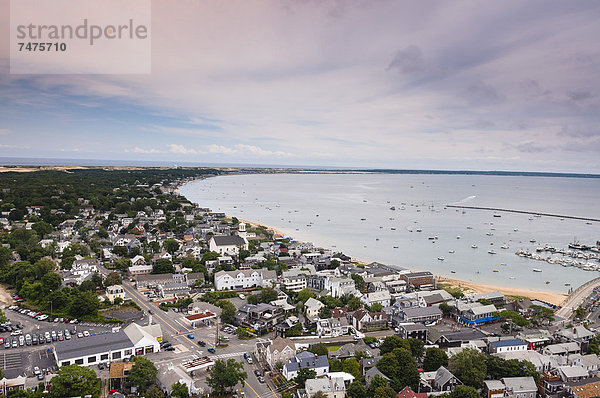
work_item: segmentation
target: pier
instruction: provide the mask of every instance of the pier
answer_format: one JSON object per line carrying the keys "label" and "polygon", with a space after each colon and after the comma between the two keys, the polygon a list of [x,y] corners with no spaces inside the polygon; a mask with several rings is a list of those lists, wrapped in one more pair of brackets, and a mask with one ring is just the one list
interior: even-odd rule
{"label": "pier", "polygon": [[511,209],[476,206],[455,205],[449,204],[445,207],[454,208],[466,209],[479,210],[485,210],[489,211],[502,212],[523,214],[541,216],[579,220],[600,222],[600,219],[596,218],[584,217],[577,216],[563,215],[548,213],[543,213],[530,211]]}

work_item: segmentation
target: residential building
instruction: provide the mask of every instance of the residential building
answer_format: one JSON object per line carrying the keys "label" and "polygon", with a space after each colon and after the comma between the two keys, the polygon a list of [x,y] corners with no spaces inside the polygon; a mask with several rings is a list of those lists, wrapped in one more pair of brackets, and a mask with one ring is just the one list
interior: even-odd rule
{"label": "residential building", "polygon": [[154,288],[158,288],[160,286],[164,286],[176,284],[180,284],[185,283],[185,274],[150,274],[148,275],[141,275],[137,276],[136,281],[136,287],[138,290]]}
{"label": "residential building", "polygon": [[505,391],[505,386],[501,381],[497,380],[485,380],[484,383],[483,393],[485,398],[503,398]]}
{"label": "residential building", "polygon": [[306,316],[310,318],[315,317],[317,317],[319,313],[319,310],[325,306],[322,302],[311,297],[304,304],[305,309],[306,313]]}
{"label": "residential building", "polygon": [[109,390],[123,391],[127,384],[129,372],[135,363],[135,361],[124,363],[126,362],[114,362],[110,363],[109,376]]}
{"label": "residential building", "polygon": [[275,368],[278,362],[283,364],[295,357],[296,353],[295,343],[287,338],[278,337],[272,340],[260,341],[255,345],[255,354],[259,361],[268,365],[271,369]]}
{"label": "residential building", "polygon": [[504,378],[501,380],[505,386],[505,397],[510,398],[536,398],[538,389],[533,377],[511,377],[509,378]]}
{"label": "residential building", "polygon": [[346,388],[343,377],[326,377],[321,379],[310,379],[306,380],[305,385],[305,391],[308,398],[312,398],[317,392],[321,392],[328,398],[344,398],[346,394]]}
{"label": "residential building", "polygon": [[317,377],[323,376],[329,372],[329,362],[327,356],[319,356],[308,351],[304,351],[297,354],[285,363],[283,369],[283,374],[286,379],[290,380],[294,378],[298,375],[298,371],[303,368],[314,370]]}
{"label": "residential building", "polygon": [[270,305],[270,304],[261,303],[256,305],[246,304],[239,308],[234,317],[234,322],[240,326],[253,328],[258,331],[269,330],[273,329],[277,323],[279,323],[285,316],[284,312],[281,308]]}
{"label": "residential building", "polygon": [[263,269],[250,269],[248,270],[220,271],[214,275],[214,284],[216,290],[236,290],[254,287],[261,287],[270,286],[272,282],[276,277],[276,272]]}
{"label": "residential building", "polygon": [[317,327],[317,335],[322,338],[336,337],[348,334],[350,326],[346,318],[330,318],[326,319],[320,319],[316,321]]}
{"label": "residential building", "polygon": [[405,388],[400,391],[397,395],[397,398],[427,398],[427,393],[416,393],[408,386],[405,387]]}
{"label": "residential building", "polygon": [[123,300],[125,299],[125,291],[122,285],[114,285],[110,286],[106,286],[106,297],[110,302],[114,302],[115,298],[119,298]]}
{"label": "residential building", "polygon": [[413,289],[420,289],[422,290],[435,288],[435,277],[431,272],[427,271],[423,271],[421,272],[414,272],[402,274],[401,278],[406,281],[408,286]]}
{"label": "residential building", "polygon": [[352,316],[352,326],[356,329],[362,331],[369,331],[382,329],[387,327],[387,315],[383,312],[369,312],[363,308],[359,308]]}
{"label": "residential building", "polygon": [[433,387],[438,391],[452,391],[455,386],[462,384],[462,382],[447,369],[442,366],[436,371],[433,383]]}
{"label": "residential building", "polygon": [[305,275],[298,275],[296,276],[291,276],[283,278],[282,285],[287,291],[298,292],[303,289],[307,288],[307,283]]}
{"label": "residential building", "polygon": [[489,344],[489,353],[500,353],[518,351],[527,351],[527,343],[519,339],[505,339],[503,340],[491,341]]}
{"label": "residential building", "polygon": [[423,324],[419,323],[408,323],[404,324],[398,324],[399,332],[399,336],[404,339],[411,338],[417,339],[422,341],[426,343],[428,339],[428,329]]}
{"label": "residential building", "polygon": [[413,307],[403,308],[399,310],[398,315],[402,322],[406,322],[423,323],[427,324],[432,323],[439,321],[442,317],[442,312],[436,305],[431,307]]}
{"label": "residential building", "polygon": [[367,293],[361,296],[361,301],[366,305],[370,306],[376,303],[380,304],[383,307],[387,307],[390,305],[391,297],[390,292],[387,290],[374,291],[376,292]]}

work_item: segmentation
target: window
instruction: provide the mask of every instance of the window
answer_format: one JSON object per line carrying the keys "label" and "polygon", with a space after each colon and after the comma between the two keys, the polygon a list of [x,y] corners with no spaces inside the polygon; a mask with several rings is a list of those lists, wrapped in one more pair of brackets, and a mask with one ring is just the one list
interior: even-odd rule
{"label": "window", "polygon": [[96,356],[91,356],[89,357],[88,357],[87,361],[88,363],[92,363],[96,362]]}
{"label": "window", "polygon": [[83,359],[76,359],[74,363],[79,365],[83,364]]}
{"label": "window", "polygon": [[146,354],[151,353],[155,352],[154,351],[154,347],[153,346],[149,346],[145,348],[145,352]]}
{"label": "window", "polygon": [[100,360],[106,360],[110,357],[109,356],[108,354],[102,354],[100,358],[102,359]]}
{"label": "window", "polygon": [[132,354],[132,349],[128,349],[124,351],[124,355],[127,356],[131,356]]}
{"label": "window", "polygon": [[113,352],[112,357],[112,359],[120,359],[121,357],[121,351],[116,351],[118,352]]}
{"label": "window", "polygon": [[61,364],[61,366],[65,366],[70,365],[70,361],[63,361]]}

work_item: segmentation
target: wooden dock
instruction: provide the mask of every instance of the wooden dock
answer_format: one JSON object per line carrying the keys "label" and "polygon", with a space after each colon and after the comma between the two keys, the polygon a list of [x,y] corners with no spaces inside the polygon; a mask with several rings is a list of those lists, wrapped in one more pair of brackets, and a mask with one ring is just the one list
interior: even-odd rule
{"label": "wooden dock", "polygon": [[550,213],[544,213],[528,211],[512,209],[475,206],[454,205],[450,204],[445,207],[452,208],[468,209],[477,210],[484,210],[498,212],[516,213],[520,214],[535,215],[550,217],[579,220],[600,222],[600,219],[596,218],[575,216],[554,214]]}

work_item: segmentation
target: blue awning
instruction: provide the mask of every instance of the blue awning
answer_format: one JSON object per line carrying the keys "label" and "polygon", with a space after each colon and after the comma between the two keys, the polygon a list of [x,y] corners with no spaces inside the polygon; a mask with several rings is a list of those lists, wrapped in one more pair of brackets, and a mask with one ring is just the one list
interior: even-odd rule
{"label": "blue awning", "polygon": [[459,320],[464,323],[467,324],[471,325],[476,324],[480,324],[494,321],[500,318],[496,317],[488,317],[482,318],[475,320],[468,320],[462,317],[460,317]]}

